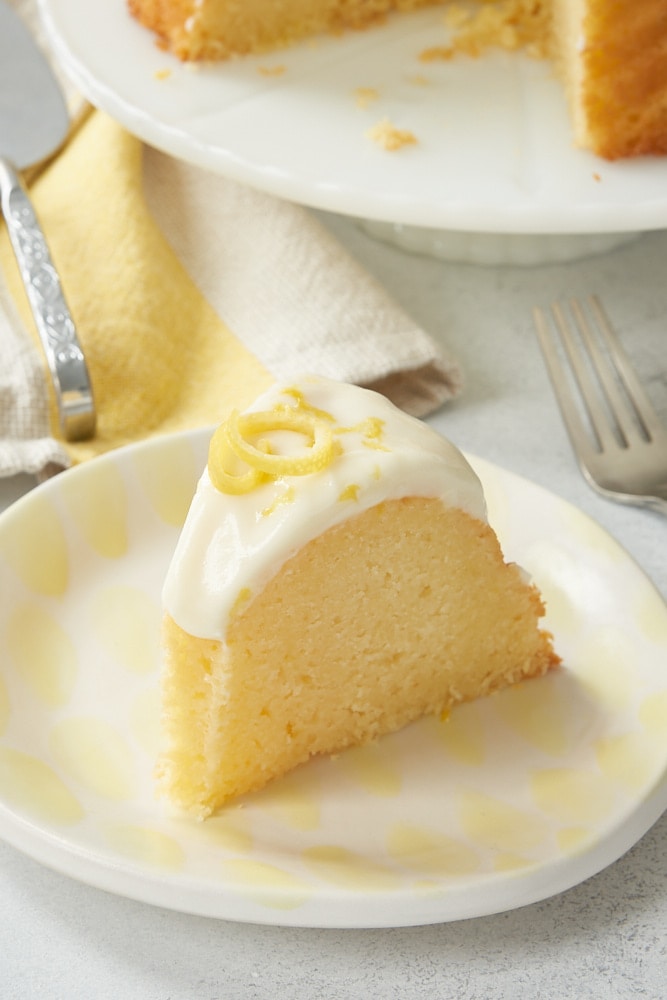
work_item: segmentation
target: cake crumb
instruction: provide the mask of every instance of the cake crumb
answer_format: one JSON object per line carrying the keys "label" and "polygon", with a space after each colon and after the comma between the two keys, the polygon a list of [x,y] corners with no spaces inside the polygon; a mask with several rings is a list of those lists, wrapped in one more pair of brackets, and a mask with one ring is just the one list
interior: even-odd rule
{"label": "cake crumb", "polygon": [[367,131],[366,135],[379,146],[388,151],[395,151],[407,145],[416,145],[418,141],[415,135],[411,131],[398,128],[391,123],[389,119],[385,118],[378,122]]}
{"label": "cake crumb", "polygon": [[422,87],[426,87],[430,86],[431,82],[428,77],[427,77],[422,74],[414,74],[406,77],[407,82],[415,86]]}
{"label": "cake crumb", "polygon": [[286,65],[276,65],[274,66],[259,66],[258,71],[263,77],[275,77],[283,75],[286,71]]}
{"label": "cake crumb", "polygon": [[450,45],[446,46],[436,46],[425,49],[420,52],[418,57],[420,62],[427,63],[437,61],[445,61],[453,59],[455,52],[453,46]]}
{"label": "cake crumb", "polygon": [[168,79],[171,75],[172,71],[168,68],[163,68],[155,71],[153,75],[156,80],[164,80]]}
{"label": "cake crumb", "polygon": [[373,87],[357,87],[353,92],[357,107],[364,109],[379,99],[379,93],[377,89]]}
{"label": "cake crumb", "polygon": [[602,179],[600,174],[596,172],[593,172],[592,177],[593,175],[593,179],[597,182],[600,182]]}

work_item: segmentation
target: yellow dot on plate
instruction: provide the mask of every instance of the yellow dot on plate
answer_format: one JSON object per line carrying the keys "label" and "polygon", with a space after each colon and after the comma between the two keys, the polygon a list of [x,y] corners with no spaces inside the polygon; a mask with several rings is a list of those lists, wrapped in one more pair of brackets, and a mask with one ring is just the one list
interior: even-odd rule
{"label": "yellow dot on plate", "polygon": [[131,706],[129,714],[129,725],[131,734],[139,745],[153,759],[158,755],[160,740],[160,693],[157,687],[146,690],[138,695]]}
{"label": "yellow dot on plate", "polygon": [[468,838],[474,842],[501,852],[516,852],[529,851],[540,845],[548,834],[548,826],[543,819],[498,798],[470,790],[464,790],[459,795],[459,812],[461,823]]}
{"label": "yellow dot on plate", "polygon": [[399,875],[391,869],[342,847],[331,845],[321,845],[304,849],[302,853],[303,860],[319,877],[335,885],[361,891],[387,891],[397,887],[402,883]]}
{"label": "yellow dot on plate", "polygon": [[76,652],[73,642],[57,620],[46,611],[34,604],[24,604],[17,607],[7,623],[6,643],[9,655],[19,675],[37,697],[48,706],[60,706],[68,703],[76,678],[78,669]]}
{"label": "yellow dot on plate", "polygon": [[598,554],[613,562],[618,563],[626,559],[626,555],[619,544],[598,524],[575,507],[561,508],[560,516],[567,519],[567,525],[570,532],[590,550],[594,550]]}
{"label": "yellow dot on plate", "polygon": [[495,871],[500,872],[508,872],[517,871],[535,864],[532,860],[510,852],[496,854],[493,860],[493,866]]}
{"label": "yellow dot on plate", "polygon": [[486,755],[484,739],[484,730],[477,705],[471,704],[465,704],[456,707],[445,720],[436,720],[435,734],[450,755],[459,761],[470,766],[481,766],[484,762]]}
{"label": "yellow dot on plate", "polygon": [[499,693],[494,700],[495,706],[507,725],[533,747],[553,756],[561,756],[567,749],[567,734],[568,706],[558,685],[558,678],[552,676],[537,679],[520,684]]}
{"label": "yellow dot on plate", "polygon": [[636,672],[634,667],[636,652],[624,632],[609,626],[605,626],[597,631],[579,646],[574,668],[576,676],[597,703],[611,710],[622,711],[632,703],[636,685]]}
{"label": "yellow dot on plate", "polygon": [[63,477],[61,490],[77,528],[94,551],[105,558],[117,558],[125,554],[128,548],[128,531],[127,522],[128,500],[126,490],[120,471],[111,458],[78,470],[71,478]]}
{"label": "yellow dot on plate", "polygon": [[643,789],[653,777],[662,771],[664,764],[664,756],[656,752],[658,748],[648,734],[640,733],[628,733],[612,737],[601,738],[595,743],[594,747],[599,767],[606,776],[630,790],[637,791]]}
{"label": "yellow dot on plate", "polygon": [[159,656],[160,610],[155,602],[142,590],[126,585],[117,585],[97,590],[92,599],[92,619],[98,639],[121,665],[133,673],[148,674],[157,668]]}
{"label": "yellow dot on plate", "polygon": [[8,726],[11,713],[11,709],[9,696],[6,685],[0,676],[0,735],[4,733]]}
{"label": "yellow dot on plate", "polygon": [[246,854],[251,851],[253,844],[253,839],[247,819],[240,809],[235,809],[232,805],[217,815],[207,818],[205,822],[194,824],[188,821],[187,834],[189,838],[195,836],[235,854]]}
{"label": "yellow dot on plate", "polygon": [[642,725],[649,733],[667,740],[667,691],[657,693],[647,696],[641,704],[639,712],[639,718]]}
{"label": "yellow dot on plate", "polygon": [[593,824],[602,820],[608,815],[614,806],[615,796],[613,787],[604,776],[596,772],[572,768],[554,768],[537,771],[533,774],[531,784],[533,797],[537,805],[548,815],[567,825]]}
{"label": "yellow dot on plate", "polygon": [[220,867],[223,876],[232,883],[234,887],[267,908],[288,910],[296,908],[304,904],[312,893],[312,886],[307,882],[282,869],[267,863],[249,859],[239,858],[223,861]]}
{"label": "yellow dot on plate", "polygon": [[426,875],[462,875],[479,870],[479,857],[473,849],[452,837],[408,823],[397,823],[389,830],[387,844],[388,854],[397,862],[410,869]]}
{"label": "yellow dot on plate", "polygon": [[51,767],[38,758],[8,747],[0,747],[0,794],[5,802],[11,807],[27,813],[38,821],[63,825],[73,825],[83,817],[83,810],[79,802]]}
{"label": "yellow dot on plate", "polygon": [[593,834],[589,828],[581,826],[563,827],[557,834],[557,842],[559,847],[564,854],[576,853],[589,844],[592,838]]}
{"label": "yellow dot on plate", "polygon": [[634,594],[636,614],[643,634],[652,641],[665,646],[667,653],[667,612],[665,608],[665,603],[662,597],[647,581],[644,588],[639,588],[638,592]]}
{"label": "yellow dot on plate", "polygon": [[29,505],[24,508],[21,516],[15,515],[10,525],[6,529],[0,541],[0,553],[27,587],[37,594],[53,597],[62,596],[67,589],[69,576],[69,564],[66,540],[61,520],[55,508],[47,498],[36,495],[30,498]]}
{"label": "yellow dot on plate", "polygon": [[302,769],[280,779],[262,790],[256,800],[257,806],[276,816],[285,823],[295,829],[304,831],[318,829],[321,819],[320,806],[306,776],[307,769]]}
{"label": "yellow dot on plate", "polygon": [[357,748],[348,749],[339,759],[341,768],[369,793],[381,797],[391,797],[399,794],[401,787],[401,777],[398,771],[387,758],[387,742],[381,747],[376,744],[370,744]]}
{"label": "yellow dot on plate", "polygon": [[52,728],[49,739],[49,748],[61,770],[94,794],[116,800],[128,799],[134,794],[136,782],[133,754],[123,736],[110,724],[98,717],[79,717],[63,720]]}
{"label": "yellow dot on plate", "polygon": [[108,843],[115,851],[132,860],[143,864],[147,864],[157,868],[178,871],[184,867],[185,854],[181,846],[176,840],[160,831],[147,827],[129,824],[117,824],[105,828],[103,832]]}
{"label": "yellow dot on plate", "polygon": [[191,444],[186,438],[175,438],[158,446],[142,449],[136,456],[136,470],[144,491],[158,516],[169,525],[180,527],[183,523],[195,490],[201,470],[195,459]]}

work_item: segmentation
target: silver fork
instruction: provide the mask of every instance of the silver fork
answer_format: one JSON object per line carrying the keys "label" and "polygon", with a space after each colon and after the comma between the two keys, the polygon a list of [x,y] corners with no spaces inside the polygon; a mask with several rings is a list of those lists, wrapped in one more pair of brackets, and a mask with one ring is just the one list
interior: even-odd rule
{"label": "silver fork", "polygon": [[667,433],[638,379],[596,296],[590,296],[586,307],[576,300],[569,301],[569,309],[558,303],[551,306],[551,323],[542,309],[534,308],[534,319],[540,344],[562,416],[581,469],[589,484],[605,497],[623,503],[647,507],[667,515]]}

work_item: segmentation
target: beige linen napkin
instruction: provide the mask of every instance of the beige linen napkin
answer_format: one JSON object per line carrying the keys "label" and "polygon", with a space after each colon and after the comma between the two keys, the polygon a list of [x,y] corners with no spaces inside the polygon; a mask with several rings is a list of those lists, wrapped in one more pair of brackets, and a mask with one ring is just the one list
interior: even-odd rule
{"label": "beige linen napkin", "polygon": [[[0,232],[0,475],[41,471],[51,464],[64,467],[109,449],[154,435],[219,422],[232,406],[243,406],[275,378],[286,380],[307,372],[378,388],[409,412],[423,416],[460,391],[460,369],[348,254],[308,210],[202,170],[147,147],[104,114],[91,110],[76,126],[66,147],[31,183],[31,193],[54,257],[88,362],[99,417],[95,439],[73,445],[57,440],[58,416],[45,365],[4,226]],[[34,23],[31,0],[15,0],[15,6]],[[70,93],[70,107],[76,112],[78,95]]]}

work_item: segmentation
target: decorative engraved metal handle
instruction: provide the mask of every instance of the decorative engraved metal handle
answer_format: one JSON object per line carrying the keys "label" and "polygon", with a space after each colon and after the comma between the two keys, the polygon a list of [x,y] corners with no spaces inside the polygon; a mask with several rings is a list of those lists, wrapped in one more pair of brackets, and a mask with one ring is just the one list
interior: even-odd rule
{"label": "decorative engraved metal handle", "polygon": [[15,170],[8,161],[0,157],[0,204],[54,385],[62,431],[66,440],[75,441],[92,437],[95,431],[95,407],[89,374],[73,321],[63,293],[61,284],[44,236],[29,198]]}

